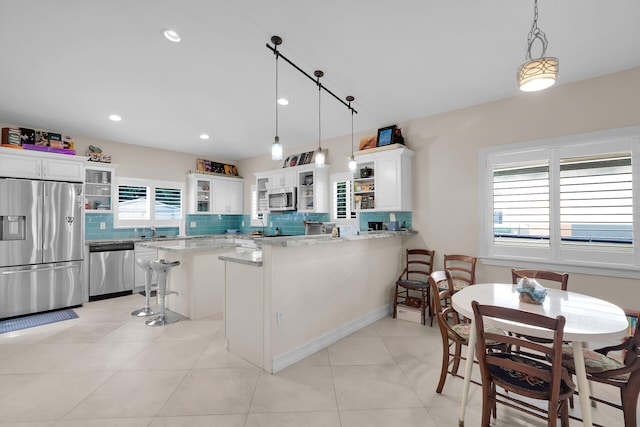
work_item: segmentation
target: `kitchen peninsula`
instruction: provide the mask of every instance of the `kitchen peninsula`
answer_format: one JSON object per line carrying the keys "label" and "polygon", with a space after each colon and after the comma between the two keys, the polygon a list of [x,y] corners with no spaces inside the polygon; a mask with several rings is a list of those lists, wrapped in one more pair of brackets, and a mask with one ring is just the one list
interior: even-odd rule
{"label": "kitchen peninsula", "polygon": [[197,320],[212,316],[223,312],[224,298],[224,263],[218,259],[219,255],[233,250],[238,245],[231,239],[221,238],[210,238],[148,242],[141,245],[158,249],[158,259],[165,259],[169,261],[180,261],[180,265],[170,270],[168,278],[168,290],[177,292],[166,297],[166,308],[192,320]]}
{"label": "kitchen peninsula", "polygon": [[373,232],[349,237],[309,236],[262,238],[262,251],[239,248],[218,258],[225,261],[225,330],[229,350],[267,371],[274,373],[326,347],[340,339],[390,314],[393,284],[401,272],[403,255],[403,236],[414,232]]}

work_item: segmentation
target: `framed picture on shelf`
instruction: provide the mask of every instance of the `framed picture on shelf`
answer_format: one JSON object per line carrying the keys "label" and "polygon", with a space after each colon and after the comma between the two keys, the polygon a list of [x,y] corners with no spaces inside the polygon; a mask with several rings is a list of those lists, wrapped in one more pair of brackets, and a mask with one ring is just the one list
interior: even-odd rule
{"label": "framed picture on shelf", "polygon": [[394,139],[395,132],[397,125],[390,126],[378,129],[377,138],[377,146],[379,147],[389,145],[393,143],[393,137]]}
{"label": "framed picture on shelf", "polygon": [[295,167],[297,164],[298,160],[298,156],[296,155],[292,156],[291,156],[289,160],[289,166],[291,167]]}
{"label": "framed picture on shelf", "polygon": [[360,139],[359,150],[364,150],[377,147],[376,146],[376,137],[374,136],[366,136]]}

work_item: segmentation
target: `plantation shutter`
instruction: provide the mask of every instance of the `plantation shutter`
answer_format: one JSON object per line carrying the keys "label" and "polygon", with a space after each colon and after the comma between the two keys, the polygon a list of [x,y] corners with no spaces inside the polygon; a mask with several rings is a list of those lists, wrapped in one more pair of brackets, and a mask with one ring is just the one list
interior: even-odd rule
{"label": "plantation shutter", "polygon": [[493,169],[493,201],[494,245],[511,245],[545,247],[549,247],[550,228],[549,165],[546,161],[542,163],[495,165]]}
{"label": "plantation shutter", "polygon": [[560,159],[560,225],[562,245],[604,248],[609,247],[632,246],[633,240],[632,165],[630,153],[578,158]]}

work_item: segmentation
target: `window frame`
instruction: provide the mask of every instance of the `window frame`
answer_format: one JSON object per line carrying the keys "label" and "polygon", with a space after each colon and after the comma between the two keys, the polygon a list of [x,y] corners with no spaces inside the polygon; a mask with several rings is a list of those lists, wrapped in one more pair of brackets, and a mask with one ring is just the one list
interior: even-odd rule
{"label": "window frame", "polygon": [[[640,278],[640,194],[637,190],[640,186],[640,126],[628,127],[524,142],[479,149],[478,183],[479,187],[479,256],[484,264],[509,267],[552,269],[585,274],[630,278]],[[564,159],[608,153],[612,154],[630,151],[632,167],[633,225],[633,244],[630,253],[590,250],[562,247],[560,233],[560,160]],[[493,244],[494,225],[493,198],[493,165],[528,160],[542,159],[546,157],[549,162],[550,248],[509,247],[508,252]]]}
{"label": "window frame", "polygon": [[[113,203],[114,223],[114,228],[151,227],[149,226],[172,227],[180,227],[185,220],[185,206],[186,200],[185,195],[186,187],[184,182],[174,181],[164,181],[145,179],[122,177],[116,177],[116,186],[115,203]],[[147,187],[149,192],[150,216],[150,220],[125,220],[119,218],[119,207],[120,185]],[[160,220],[155,218],[155,200],[157,188],[171,188],[180,190],[180,218],[171,220]]]}
{"label": "window frame", "polygon": [[[341,173],[330,174],[330,183],[331,211],[330,213],[331,221],[336,223],[337,226],[350,227],[359,227],[360,217],[360,212],[355,207],[353,191],[354,179],[354,172],[341,172]],[[335,191],[335,184],[338,182],[348,182],[347,186],[349,189],[349,195],[348,195],[350,206],[348,212],[351,217],[349,218],[337,218],[336,213],[337,209],[336,204],[337,195]]]}

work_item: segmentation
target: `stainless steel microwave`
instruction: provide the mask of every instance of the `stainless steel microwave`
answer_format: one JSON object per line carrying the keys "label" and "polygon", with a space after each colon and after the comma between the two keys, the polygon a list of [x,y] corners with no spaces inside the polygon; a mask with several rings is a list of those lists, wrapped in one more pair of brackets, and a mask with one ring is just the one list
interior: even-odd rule
{"label": "stainless steel microwave", "polygon": [[276,211],[292,211],[296,210],[296,200],[297,196],[295,187],[286,187],[288,188],[273,189],[269,190],[268,195],[268,201],[269,211],[275,212]]}

